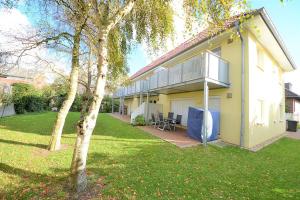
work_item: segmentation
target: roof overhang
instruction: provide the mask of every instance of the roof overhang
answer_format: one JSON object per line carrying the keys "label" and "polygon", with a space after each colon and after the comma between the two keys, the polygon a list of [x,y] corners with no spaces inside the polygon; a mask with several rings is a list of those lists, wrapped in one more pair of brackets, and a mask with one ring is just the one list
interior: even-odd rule
{"label": "roof overhang", "polygon": [[[284,43],[266,11],[264,8],[261,8],[252,12],[253,18],[246,22],[247,29],[251,31],[257,38],[260,43],[262,43],[273,56],[278,63],[282,67],[284,71],[291,71],[297,68]],[[150,73],[158,67],[164,64],[173,60],[177,57],[183,55],[197,46],[207,44],[209,40],[209,42],[215,41],[225,36],[231,28],[235,28],[233,23],[225,30],[220,31],[219,34],[206,38],[176,54],[166,60],[147,70],[139,75],[130,79],[133,81],[139,79],[144,76]],[[253,25],[253,23],[260,29],[259,33]]]}
{"label": "roof overhang", "polygon": [[217,34],[213,36],[206,38],[200,42],[196,43],[188,48],[187,48],[171,57],[165,61],[146,71],[138,76],[131,79],[131,81],[135,81],[139,79],[141,79],[141,77],[145,77],[150,73],[151,73],[157,69],[157,68],[165,65],[171,62],[173,62],[177,59],[179,60],[186,55],[193,51],[197,48],[203,48],[203,50],[204,50],[212,44],[217,43],[221,41],[225,38],[227,38],[232,34],[228,31],[232,29],[233,25],[228,29],[224,30],[221,31]]}
{"label": "roof overhang", "polygon": [[272,54],[274,58],[283,69],[283,70],[288,72],[289,71],[295,70],[297,68],[285,45],[278,32],[271,20],[269,16],[264,8],[263,8],[258,11],[259,15],[254,15],[256,16],[248,21],[250,22],[246,24],[247,29],[251,31],[256,37],[259,42]]}

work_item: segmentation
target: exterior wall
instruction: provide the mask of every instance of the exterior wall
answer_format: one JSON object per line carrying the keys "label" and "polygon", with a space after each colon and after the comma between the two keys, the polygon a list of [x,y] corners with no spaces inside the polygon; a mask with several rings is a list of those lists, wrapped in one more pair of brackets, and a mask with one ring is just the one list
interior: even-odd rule
{"label": "exterior wall", "polygon": [[[249,129],[247,133],[248,139],[246,147],[251,148],[283,133],[285,129],[284,113],[285,107],[284,85],[282,75],[283,71],[275,60],[255,38],[250,32],[247,37],[248,43],[248,47],[249,81],[249,87],[247,93],[248,93],[249,109],[247,114],[248,118],[248,124],[247,129]],[[260,54],[264,56],[259,67],[258,62],[257,49],[260,48]],[[262,115],[257,114],[262,112]]]}
{"label": "exterior wall", "polygon": [[[285,131],[284,110],[285,110],[284,93],[284,85],[282,76],[283,70],[274,59],[259,43],[251,33],[245,30],[243,34],[245,45],[245,131],[244,144],[246,148],[251,148],[281,134]],[[209,96],[218,96],[220,99],[220,110],[221,114],[220,129],[220,136],[223,141],[237,145],[240,145],[241,101],[241,41],[238,39],[228,42],[229,37],[223,37],[222,39],[210,42],[204,45],[200,45],[189,51],[162,65],[164,67],[171,67],[192,57],[200,54],[203,50],[221,47],[221,57],[230,62],[229,71],[229,78],[231,86],[228,88],[209,90]],[[197,107],[203,107],[203,91],[198,91],[173,94],[159,94],[159,96],[151,97],[156,99],[158,103],[163,105],[163,112],[166,117],[171,108],[171,101],[177,99],[194,99]],[[139,102],[138,98],[125,100],[125,105],[130,106],[130,111],[137,107]],[[258,122],[257,115],[258,107],[257,103],[259,99],[263,102],[262,111],[263,115],[262,122]],[[264,58],[262,63],[263,69],[257,67],[258,60],[257,55],[257,48],[259,48]],[[137,79],[145,78],[151,75],[151,72]]]}
{"label": "exterior wall", "polygon": [[300,114],[300,101],[296,100],[295,99],[294,109],[295,107],[294,113]]}
{"label": "exterior wall", "polygon": [[11,104],[4,107],[4,106],[0,104],[0,118],[2,115],[2,117],[15,115],[16,113],[15,114],[14,104]]}
{"label": "exterior wall", "polygon": [[[209,90],[209,96],[218,96],[220,99],[220,113],[221,117],[220,126],[220,137],[226,142],[238,145],[240,144],[240,127],[241,105],[241,66],[241,44],[240,40],[234,40],[231,44],[227,44],[227,38],[218,43],[210,43],[210,50],[220,46],[221,46],[221,57],[226,60],[230,62],[229,76],[231,84],[230,88],[225,88],[219,89]],[[203,91],[196,91],[194,92],[181,93],[165,95],[160,93],[158,103],[163,104],[163,112],[166,117],[167,113],[171,110],[171,101],[177,99],[194,99],[197,107],[203,107]],[[193,52],[178,60],[187,59],[195,55],[200,52],[200,48],[199,51]],[[227,98],[227,93],[231,93],[232,98]]]}
{"label": "exterior wall", "polygon": [[127,108],[127,115],[131,115],[132,111],[133,113],[135,109],[138,108],[139,104],[139,98],[135,97],[133,98],[125,99],[124,102],[124,104]]}

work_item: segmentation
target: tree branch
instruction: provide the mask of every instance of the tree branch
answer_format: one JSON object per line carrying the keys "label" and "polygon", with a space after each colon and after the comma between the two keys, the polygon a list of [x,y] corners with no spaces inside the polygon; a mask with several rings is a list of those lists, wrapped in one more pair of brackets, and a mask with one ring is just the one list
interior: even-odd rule
{"label": "tree branch", "polygon": [[136,1],[137,0],[130,0],[122,9],[118,10],[114,16],[108,20],[108,27],[107,25],[108,32],[110,30],[122,19],[131,11]]}

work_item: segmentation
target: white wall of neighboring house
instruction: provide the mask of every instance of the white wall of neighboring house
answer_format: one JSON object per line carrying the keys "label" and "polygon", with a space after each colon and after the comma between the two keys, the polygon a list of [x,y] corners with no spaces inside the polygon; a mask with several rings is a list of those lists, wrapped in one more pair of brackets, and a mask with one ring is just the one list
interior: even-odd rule
{"label": "white wall of neighboring house", "polygon": [[[0,103],[0,117],[11,116],[16,114],[15,111],[14,106],[13,104],[5,105],[1,104],[1,101]],[[12,87],[10,85],[6,84],[4,84],[0,83],[0,85],[1,93],[10,94],[12,91]]]}
{"label": "white wall of neighboring house", "polygon": [[300,102],[299,101],[295,101],[295,106],[294,104],[295,108],[294,106],[295,110],[294,113],[295,113],[300,115]]}
{"label": "white wall of neighboring house", "polygon": [[296,121],[300,122],[300,103],[299,101],[295,101],[294,104],[294,113],[287,113],[287,117],[286,115],[287,119],[297,120]]}

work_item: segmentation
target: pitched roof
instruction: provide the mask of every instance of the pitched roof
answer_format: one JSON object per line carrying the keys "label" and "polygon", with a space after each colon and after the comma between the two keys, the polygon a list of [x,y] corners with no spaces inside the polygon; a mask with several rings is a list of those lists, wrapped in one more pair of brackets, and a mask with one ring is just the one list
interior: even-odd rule
{"label": "pitched roof", "polygon": [[204,30],[192,38],[186,41],[178,46],[174,49],[165,54],[152,62],[148,65],[144,67],[139,70],[134,74],[131,77],[131,79],[133,79],[158,66],[174,57],[179,54],[183,52],[197,44],[203,41],[208,38],[209,34],[209,30],[207,29]]}
{"label": "pitched roof", "polygon": [[[220,28],[217,31],[216,28],[208,28],[199,33],[195,36],[184,42],[175,48],[152,62],[148,65],[142,68],[130,77],[130,79],[133,79],[147,72],[164,63],[173,58],[179,54],[184,52],[194,47],[199,44],[204,42],[211,38],[212,38],[217,35],[234,26],[235,23],[239,21],[241,15],[245,16],[250,15],[255,16],[261,13],[262,17],[267,18],[266,16],[266,12],[264,8],[261,8],[247,13],[243,13],[240,15],[235,16],[226,21],[224,27]],[[282,41],[278,35],[277,31],[275,31],[272,29],[269,31],[273,32],[274,37],[276,38],[278,43],[290,62],[294,69],[296,69],[295,65],[293,61],[287,52],[285,46]]]}
{"label": "pitched roof", "polygon": [[[195,46],[208,40],[209,39],[234,26],[235,22],[239,21],[241,15],[236,15],[229,19],[224,23],[224,27],[218,28],[214,27],[210,27],[205,29],[191,38],[187,40],[175,48],[165,54],[152,62],[148,65],[142,68],[130,77],[130,79],[133,79],[156,67],[173,58],[177,55],[186,51]],[[261,9],[260,9],[249,12],[253,15],[255,15],[259,13]],[[243,13],[244,16],[249,13]]]}
{"label": "pitched roof", "polygon": [[285,97],[288,98],[294,98],[300,100],[300,95],[299,95],[292,91],[286,88],[285,91]]}
{"label": "pitched roof", "polygon": [[26,80],[14,79],[4,78],[0,77],[0,84],[6,84],[11,85],[15,83],[30,83],[30,81]]}

